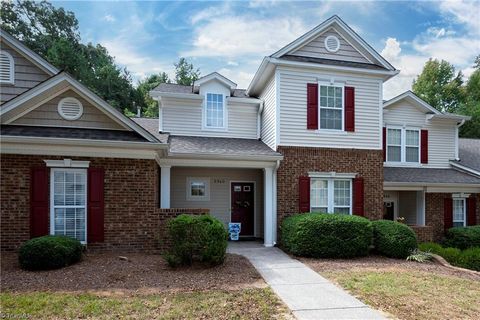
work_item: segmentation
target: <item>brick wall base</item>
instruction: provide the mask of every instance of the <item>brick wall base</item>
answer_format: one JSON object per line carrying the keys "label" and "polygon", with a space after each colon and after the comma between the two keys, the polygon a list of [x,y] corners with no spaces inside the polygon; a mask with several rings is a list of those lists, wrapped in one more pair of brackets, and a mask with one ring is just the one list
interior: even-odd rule
{"label": "brick wall base", "polygon": [[336,149],[299,147],[287,147],[281,146],[277,148],[284,158],[277,172],[277,202],[278,226],[281,226],[283,218],[295,214],[299,212],[299,198],[298,181],[300,176],[307,176],[309,172],[326,172],[349,173],[356,173],[364,178],[364,195],[365,201],[364,205],[366,218],[375,219],[381,219],[383,215],[383,154],[381,150]]}
{"label": "brick wall base", "polygon": [[432,226],[409,226],[413,229],[417,236],[417,239],[419,243],[424,242],[432,242],[434,239],[434,231]]}

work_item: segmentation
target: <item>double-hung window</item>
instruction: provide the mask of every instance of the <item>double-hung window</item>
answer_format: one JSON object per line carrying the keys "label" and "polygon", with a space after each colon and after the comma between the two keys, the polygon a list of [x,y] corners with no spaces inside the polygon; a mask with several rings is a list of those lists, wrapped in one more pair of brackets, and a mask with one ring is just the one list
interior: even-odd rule
{"label": "double-hung window", "polygon": [[330,213],[347,214],[351,214],[352,194],[352,180],[348,179],[337,179],[315,178],[311,178],[310,202],[311,212]]}
{"label": "double-hung window", "polygon": [[86,213],[87,209],[86,205],[87,201],[87,171],[84,169],[69,169],[53,168],[51,172],[50,191],[51,189],[51,234],[68,236],[76,239],[83,243],[86,241]]}
{"label": "double-hung window", "polygon": [[343,85],[333,85],[319,84],[319,129],[336,130],[343,130],[344,125],[343,121],[344,117],[344,89]]}
{"label": "double-hung window", "polygon": [[453,199],[453,226],[456,227],[461,227],[466,226],[466,199],[464,198],[456,198],[458,199]]}
{"label": "double-hung window", "polygon": [[420,130],[416,129],[405,128],[395,127],[387,127],[387,162],[420,163]]}
{"label": "double-hung window", "polygon": [[205,101],[205,110],[204,115],[205,119],[204,122],[204,127],[208,129],[226,129],[226,114],[225,109],[224,98],[222,94],[207,93]]}

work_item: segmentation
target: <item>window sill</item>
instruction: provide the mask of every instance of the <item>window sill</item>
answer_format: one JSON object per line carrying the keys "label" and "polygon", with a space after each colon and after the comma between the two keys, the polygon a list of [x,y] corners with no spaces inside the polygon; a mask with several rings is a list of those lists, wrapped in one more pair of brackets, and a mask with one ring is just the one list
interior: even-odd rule
{"label": "window sill", "polygon": [[202,131],[220,132],[228,132],[228,128],[214,128],[202,127]]}
{"label": "window sill", "polygon": [[384,166],[387,167],[414,167],[419,168],[424,167],[424,165],[420,163],[415,163],[397,162],[384,162]]}
{"label": "window sill", "polygon": [[338,130],[322,129],[318,129],[314,131],[316,132],[314,133],[318,134],[322,134],[335,135],[346,135],[349,133],[346,131],[342,130]]}

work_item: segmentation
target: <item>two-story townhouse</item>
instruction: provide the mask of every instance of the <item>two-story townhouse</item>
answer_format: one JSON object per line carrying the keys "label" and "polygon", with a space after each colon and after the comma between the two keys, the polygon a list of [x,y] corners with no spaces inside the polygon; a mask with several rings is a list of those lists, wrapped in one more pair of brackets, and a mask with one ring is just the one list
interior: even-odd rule
{"label": "two-story townhouse", "polygon": [[[383,119],[384,181],[384,219],[392,220],[402,218],[417,231],[420,239],[427,240],[439,240],[443,235],[444,230],[456,226],[476,225],[480,218],[480,173],[475,171],[475,160],[480,154],[479,145],[464,139],[458,139],[458,129],[469,117],[459,115],[442,113],[432,107],[413,93],[408,91],[385,102]],[[465,162],[471,167],[465,167]]]}

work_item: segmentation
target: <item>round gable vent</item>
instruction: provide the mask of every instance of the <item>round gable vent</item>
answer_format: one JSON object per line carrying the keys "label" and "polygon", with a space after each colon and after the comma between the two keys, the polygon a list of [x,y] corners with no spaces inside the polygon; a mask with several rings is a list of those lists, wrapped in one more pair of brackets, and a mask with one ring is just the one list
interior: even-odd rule
{"label": "round gable vent", "polygon": [[82,116],[83,112],[83,106],[80,101],[75,98],[71,97],[66,97],[68,98],[64,98],[59,102],[58,107],[58,112],[62,118],[66,119],[67,120],[76,120],[80,118]]}
{"label": "round gable vent", "polygon": [[327,37],[326,37],[324,42],[326,49],[330,52],[336,52],[339,50],[340,46],[340,42],[338,38],[335,36],[331,35]]}

